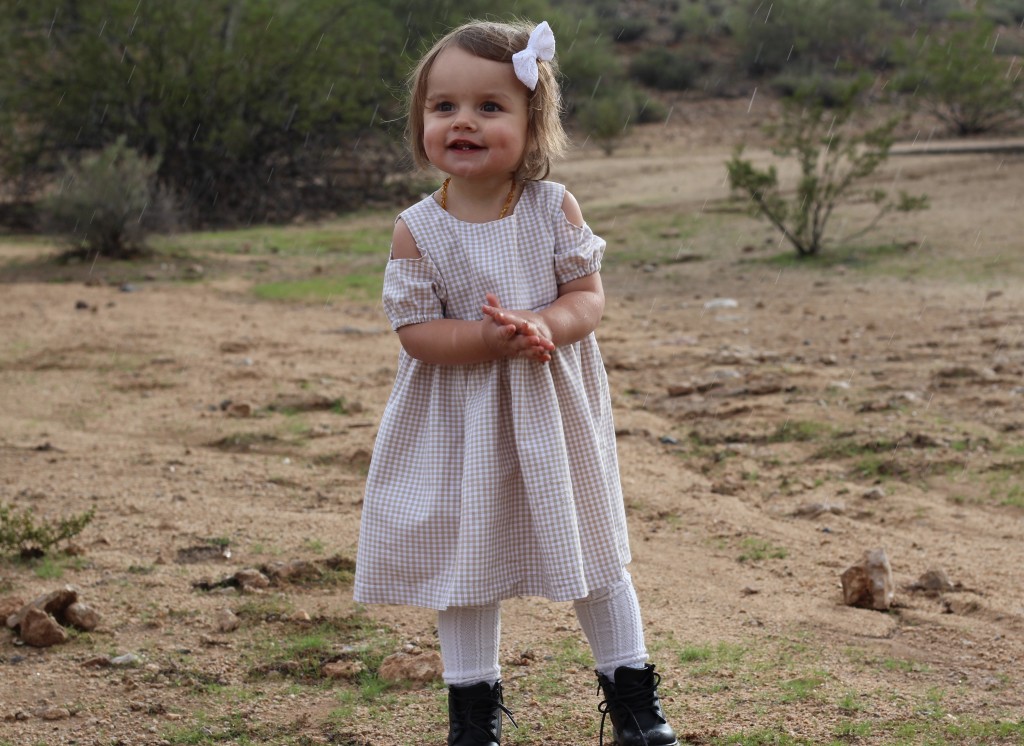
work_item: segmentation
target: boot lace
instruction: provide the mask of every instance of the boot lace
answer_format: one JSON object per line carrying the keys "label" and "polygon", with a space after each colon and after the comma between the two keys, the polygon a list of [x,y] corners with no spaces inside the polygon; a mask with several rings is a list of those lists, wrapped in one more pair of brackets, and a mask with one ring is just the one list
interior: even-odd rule
{"label": "boot lace", "polygon": [[[611,715],[613,722],[613,729],[617,716],[624,716],[631,719],[646,746],[648,742],[642,727],[637,718],[635,713],[656,709],[656,692],[662,676],[654,671],[651,675],[653,679],[651,683],[641,680],[637,682],[625,683],[621,686],[614,684],[614,694],[608,696],[598,704],[598,709],[602,714],[600,730],[599,746],[604,746],[603,736],[606,718]],[[597,691],[601,693],[600,683]]]}
{"label": "boot lace", "polygon": [[[458,724],[467,732],[474,730],[491,741],[498,741],[498,736],[490,726],[492,713],[495,706],[506,716],[514,727],[518,729],[517,724],[511,712],[502,702],[502,693],[500,687],[494,694],[488,693],[481,696],[467,697],[460,697],[455,704],[455,708]],[[488,723],[487,728],[480,723]]]}

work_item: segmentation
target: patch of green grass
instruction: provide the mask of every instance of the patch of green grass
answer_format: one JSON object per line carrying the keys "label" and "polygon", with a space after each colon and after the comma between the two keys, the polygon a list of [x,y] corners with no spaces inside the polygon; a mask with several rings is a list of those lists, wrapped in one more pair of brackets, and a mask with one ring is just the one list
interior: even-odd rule
{"label": "patch of green grass", "polygon": [[853,739],[868,738],[872,733],[872,724],[869,722],[859,722],[847,720],[843,720],[838,723],[833,731],[833,735],[842,739]]}
{"label": "patch of green grass", "polygon": [[824,676],[818,675],[813,676],[799,677],[785,681],[780,684],[783,694],[781,701],[786,703],[795,702],[807,699],[813,696],[815,691],[825,682]]}
{"label": "patch of green grass", "polygon": [[855,692],[847,692],[838,700],[837,705],[842,712],[851,713],[861,711],[866,709]]}
{"label": "patch of green grass", "polygon": [[386,257],[393,227],[393,215],[381,213],[350,216],[339,222],[316,226],[259,226],[242,229],[180,234],[156,242],[163,250],[255,255],[311,256],[330,255],[365,255],[377,253]]}
{"label": "patch of green grass", "polygon": [[710,742],[713,746],[811,746],[812,742],[807,740],[795,738],[787,733],[787,729],[782,725],[775,728],[767,727],[743,731],[737,734],[713,738]]}
{"label": "patch of green grass", "polygon": [[360,612],[345,617],[327,620],[306,629],[289,628],[254,642],[250,651],[249,676],[257,679],[270,675],[283,675],[301,683],[314,684],[323,682],[322,668],[325,663],[340,658],[342,649],[346,651],[343,655],[357,658],[366,669],[359,679],[360,685],[383,691],[388,685],[377,678],[376,673],[383,658],[400,647],[398,639],[390,630],[374,623]]}
{"label": "patch of green grass", "polygon": [[768,436],[768,442],[805,442],[819,440],[832,433],[832,428],[826,424],[810,421],[792,421],[788,420],[777,427],[775,431]]}
{"label": "patch of green grass", "polygon": [[782,559],[786,558],[788,554],[785,548],[776,546],[767,540],[756,537],[745,537],[741,543],[742,551],[738,558],[738,562],[757,561],[767,559]]}
{"label": "patch of green grass", "polygon": [[845,247],[827,247],[817,256],[802,256],[791,250],[768,257],[744,260],[751,263],[766,264],[774,268],[812,270],[829,269],[841,265],[856,269],[866,269],[891,259],[905,256],[909,253],[905,244],[883,244],[881,245]]}
{"label": "patch of green grass", "polygon": [[265,300],[295,302],[321,302],[353,300],[364,301],[377,297],[381,294],[383,286],[383,272],[353,272],[344,275],[332,277],[315,277],[298,280],[286,280],[259,284],[253,288],[253,293],[259,298]]}

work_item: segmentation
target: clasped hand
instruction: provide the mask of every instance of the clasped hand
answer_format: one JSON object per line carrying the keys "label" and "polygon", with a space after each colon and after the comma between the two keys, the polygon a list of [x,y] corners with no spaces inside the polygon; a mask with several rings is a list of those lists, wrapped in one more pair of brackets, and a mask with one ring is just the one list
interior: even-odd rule
{"label": "clasped hand", "polygon": [[[482,332],[485,344],[500,357],[524,357],[538,362],[545,363],[551,360],[551,352],[555,349],[550,328],[541,315],[531,311],[503,309],[496,295],[488,293],[486,297],[487,303],[481,308],[485,316]],[[493,322],[487,324],[488,318]]]}

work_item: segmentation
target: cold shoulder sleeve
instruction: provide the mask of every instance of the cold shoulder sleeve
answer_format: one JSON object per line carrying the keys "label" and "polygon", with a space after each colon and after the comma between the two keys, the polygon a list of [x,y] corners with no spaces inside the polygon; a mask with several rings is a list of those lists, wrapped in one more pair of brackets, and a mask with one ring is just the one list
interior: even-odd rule
{"label": "cold shoulder sleeve", "polygon": [[599,271],[606,246],[605,240],[595,235],[587,224],[582,227],[576,225],[568,220],[559,207],[554,218],[555,255],[554,260],[556,280],[559,285],[584,277]]}
{"label": "cold shoulder sleeve", "polygon": [[390,259],[385,269],[383,293],[383,306],[394,331],[403,326],[444,318],[445,304],[444,286],[441,277],[429,255],[425,254],[416,259]]}

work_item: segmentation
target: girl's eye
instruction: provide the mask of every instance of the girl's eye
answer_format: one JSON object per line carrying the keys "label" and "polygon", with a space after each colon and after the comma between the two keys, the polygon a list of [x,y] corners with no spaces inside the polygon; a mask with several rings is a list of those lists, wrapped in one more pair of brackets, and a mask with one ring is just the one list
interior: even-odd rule
{"label": "girl's eye", "polygon": [[436,107],[439,112],[449,112],[454,110],[453,104],[449,102],[440,102]]}
{"label": "girl's eye", "polygon": [[480,108],[485,112],[492,113],[500,111],[500,107],[496,103],[492,102],[485,102]]}

